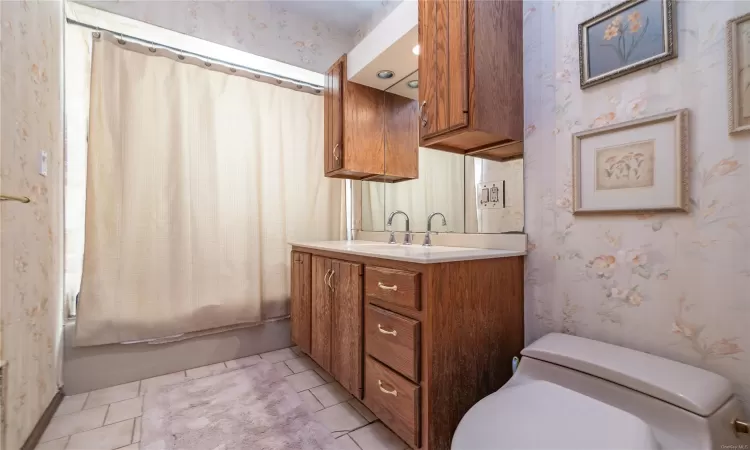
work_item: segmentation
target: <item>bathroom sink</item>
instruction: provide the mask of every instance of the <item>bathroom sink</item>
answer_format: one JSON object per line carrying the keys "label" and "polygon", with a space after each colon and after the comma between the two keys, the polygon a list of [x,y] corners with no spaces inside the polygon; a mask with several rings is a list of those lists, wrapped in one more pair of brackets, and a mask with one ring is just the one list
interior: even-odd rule
{"label": "bathroom sink", "polygon": [[383,242],[369,241],[325,241],[305,243],[290,243],[295,246],[354,254],[363,256],[397,260],[420,263],[431,263],[480,259],[487,259],[503,257],[522,256],[526,252],[518,251],[457,247],[437,246],[422,246],[419,242],[411,245],[397,244],[388,244]]}

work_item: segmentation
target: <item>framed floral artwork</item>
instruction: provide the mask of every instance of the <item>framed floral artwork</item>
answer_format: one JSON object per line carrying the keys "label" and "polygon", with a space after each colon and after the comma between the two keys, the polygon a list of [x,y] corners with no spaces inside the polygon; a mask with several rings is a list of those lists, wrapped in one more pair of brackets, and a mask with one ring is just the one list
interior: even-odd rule
{"label": "framed floral artwork", "polygon": [[673,25],[674,21],[673,12],[674,0],[628,0],[605,11],[579,25],[579,53],[580,87],[584,89],[662,62],[672,59],[677,56]]}
{"label": "framed floral artwork", "polygon": [[638,213],[660,211],[688,211],[688,109],[683,109],[623,123],[580,132],[573,135],[573,214],[598,213]]}
{"label": "framed floral artwork", "polygon": [[729,129],[730,133],[750,130],[750,13],[730,20],[727,22],[728,75],[729,113]]}

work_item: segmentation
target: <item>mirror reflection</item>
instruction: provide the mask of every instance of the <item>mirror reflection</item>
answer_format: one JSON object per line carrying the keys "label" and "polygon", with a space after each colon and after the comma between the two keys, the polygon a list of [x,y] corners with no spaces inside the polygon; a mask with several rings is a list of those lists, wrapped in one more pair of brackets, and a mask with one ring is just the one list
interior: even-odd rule
{"label": "mirror reflection", "polygon": [[[423,232],[428,230],[428,217],[432,216],[431,231],[458,233],[495,233],[522,232],[524,227],[523,158],[499,161],[424,148],[419,148],[418,178],[397,183],[361,182],[361,230],[368,231],[406,230],[406,215],[409,219],[409,227],[411,232]],[[415,100],[418,98],[418,72],[414,73],[392,85],[386,92]],[[394,214],[389,227],[388,218],[398,211],[406,214]]]}

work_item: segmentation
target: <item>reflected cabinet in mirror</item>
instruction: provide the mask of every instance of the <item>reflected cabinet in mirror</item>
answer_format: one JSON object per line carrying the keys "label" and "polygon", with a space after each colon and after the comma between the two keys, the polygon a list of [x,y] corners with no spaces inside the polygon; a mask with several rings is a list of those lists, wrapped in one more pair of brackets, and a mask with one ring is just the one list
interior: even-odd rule
{"label": "reflected cabinet in mirror", "polygon": [[[367,181],[361,183],[361,230],[366,231],[406,231],[406,220],[408,215],[410,232],[432,231],[458,233],[493,233],[524,232],[523,159],[497,160],[469,156],[419,147],[418,156],[418,178],[397,183],[387,183]],[[393,85],[385,94],[409,100],[417,98],[418,76],[416,72]],[[430,225],[427,220],[434,213],[440,213],[433,216]],[[384,154],[388,154],[388,138]],[[386,173],[390,163],[386,160]]]}

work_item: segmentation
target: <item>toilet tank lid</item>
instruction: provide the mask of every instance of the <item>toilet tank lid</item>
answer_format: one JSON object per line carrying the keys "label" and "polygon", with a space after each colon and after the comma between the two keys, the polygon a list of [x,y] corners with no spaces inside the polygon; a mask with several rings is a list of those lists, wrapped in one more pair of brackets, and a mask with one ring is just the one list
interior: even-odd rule
{"label": "toilet tank lid", "polygon": [[725,378],[717,374],[695,367],[642,352],[585,338],[556,333],[550,333],[522,350],[522,355],[528,357],[556,364],[604,379],[657,398],[702,416],[707,416],[713,413],[732,396],[731,383]]}

